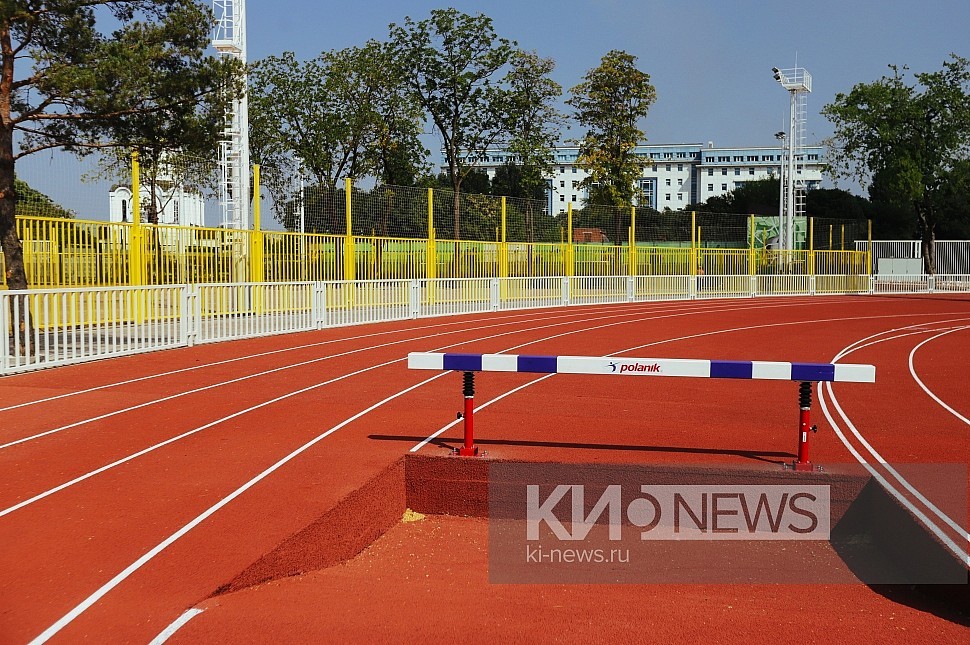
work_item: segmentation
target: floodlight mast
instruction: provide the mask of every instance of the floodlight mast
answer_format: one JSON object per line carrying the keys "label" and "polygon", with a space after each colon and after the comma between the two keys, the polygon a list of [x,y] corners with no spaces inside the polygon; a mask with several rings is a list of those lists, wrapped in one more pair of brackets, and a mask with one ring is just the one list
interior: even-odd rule
{"label": "floodlight mast", "polygon": [[[250,195],[250,160],[247,98],[245,94],[241,97],[233,100],[227,111],[225,127],[220,145],[220,161],[221,179],[220,202],[222,209],[222,224],[223,228],[248,229],[252,227],[249,210]],[[221,55],[234,57],[245,65],[247,61],[245,8],[245,0],[213,0],[213,10],[216,20],[211,44]]]}
{"label": "floodlight mast", "polygon": [[800,210],[801,203],[796,203],[796,198],[804,198],[804,180],[797,178],[795,162],[804,146],[804,127],[807,109],[807,95],[812,90],[812,78],[808,71],[803,68],[781,69],[773,66],[774,79],[790,93],[790,111],[786,166],[781,178],[782,182],[782,202],[780,206],[781,229],[779,239],[781,247],[786,251],[793,251],[795,247],[795,219],[796,211]]}

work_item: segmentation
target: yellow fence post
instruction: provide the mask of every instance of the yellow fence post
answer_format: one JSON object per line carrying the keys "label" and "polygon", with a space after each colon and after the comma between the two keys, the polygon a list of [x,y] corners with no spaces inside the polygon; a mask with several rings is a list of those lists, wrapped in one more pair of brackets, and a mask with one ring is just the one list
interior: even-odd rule
{"label": "yellow fence post", "polygon": [[628,241],[629,241],[629,262],[628,260],[629,275],[633,276],[637,276],[637,262],[636,239],[636,207],[631,205],[630,233]]}
{"label": "yellow fence post", "polygon": [[[261,230],[260,189],[260,165],[253,165],[253,229],[250,233],[249,239],[250,243],[249,256],[249,278],[251,283],[260,283],[264,282],[263,245],[263,234]],[[260,315],[264,313],[264,288],[257,285],[253,287],[253,306],[255,314]]]}
{"label": "yellow fence post", "polygon": [[814,238],[814,218],[810,216],[809,221],[809,276],[815,276],[815,261]]}
{"label": "yellow fence post", "polygon": [[250,281],[255,283],[263,282],[265,278],[263,233],[261,229],[260,165],[253,165],[253,229],[250,236]]}
{"label": "yellow fence post", "polygon": [[129,246],[129,270],[128,281],[130,286],[140,286],[144,284],[144,270],[142,252],[142,230],[140,214],[140,168],[138,158],[138,152],[134,151],[131,156],[132,162],[131,176],[132,202],[131,210],[132,220],[128,242]]}
{"label": "yellow fence post", "polygon": [[697,238],[696,215],[696,211],[691,211],[691,241],[690,260],[689,275],[693,276],[697,276],[698,260],[698,251],[697,246],[698,242]]}
{"label": "yellow fence post", "polygon": [[567,230],[565,267],[566,277],[572,277],[575,275],[575,252],[573,228],[573,210],[572,203],[568,203],[567,208]]}
{"label": "yellow fence post", "polygon": [[502,196],[500,201],[501,215],[501,231],[499,249],[499,277],[503,279],[500,284],[500,300],[508,300],[508,280],[504,279],[509,277],[508,245],[507,244],[507,201],[505,196]]}
{"label": "yellow fence post", "polygon": [[352,182],[350,178],[345,178],[345,207],[346,231],[344,245],[344,280],[355,280],[355,248],[352,227]]}
{"label": "yellow fence post", "polygon": [[749,241],[748,264],[748,273],[751,278],[757,275],[755,253],[755,217],[752,213],[749,217]]}

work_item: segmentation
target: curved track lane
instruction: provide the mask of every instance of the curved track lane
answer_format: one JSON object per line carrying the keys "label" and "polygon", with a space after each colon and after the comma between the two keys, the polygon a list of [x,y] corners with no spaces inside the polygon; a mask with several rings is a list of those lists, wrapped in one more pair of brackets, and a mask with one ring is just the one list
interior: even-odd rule
{"label": "curved track lane", "polygon": [[[0,490],[0,568],[7,573],[1,593],[0,636],[18,643],[42,635],[68,643],[86,636],[107,640],[150,640],[186,610],[448,422],[460,402],[457,375],[408,372],[403,360],[408,351],[516,352],[542,354],[628,355],[825,362],[861,338],[920,323],[940,332],[970,319],[970,302],[962,300],[843,298],[651,303],[547,310],[386,324],[221,344],[64,368],[4,379],[0,399],[0,464],[5,474]],[[744,463],[773,468],[792,457],[797,419],[793,383],[751,384],[688,379],[612,379],[549,378],[525,388],[529,375],[490,374],[480,379],[477,400],[483,408],[477,420],[484,447],[497,456],[541,459]],[[921,461],[956,454],[967,463],[965,437],[953,429],[960,423],[909,380],[921,395],[906,413],[932,416],[941,433],[919,443]],[[889,397],[913,396],[883,377],[898,358],[890,340],[851,356],[853,363],[871,353],[881,388],[889,387]],[[825,427],[817,442],[817,461],[850,461],[851,456]],[[959,406],[951,391],[921,364],[935,349],[931,342],[914,355],[922,379]],[[865,386],[836,390],[853,414],[870,414]],[[967,349],[965,332],[939,336],[949,355]],[[444,451],[461,433],[452,426],[422,450]]]}

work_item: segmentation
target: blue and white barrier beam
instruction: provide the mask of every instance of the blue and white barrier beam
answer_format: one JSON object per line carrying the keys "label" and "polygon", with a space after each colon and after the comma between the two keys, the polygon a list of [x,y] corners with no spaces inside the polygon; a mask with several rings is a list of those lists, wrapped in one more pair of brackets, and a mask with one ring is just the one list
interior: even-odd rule
{"label": "blue and white barrier beam", "polygon": [[840,382],[875,383],[875,366],[862,364],[812,363],[655,358],[561,356],[516,355],[504,354],[424,353],[414,352],[408,354],[408,368],[416,369],[451,370],[469,372],[507,372],[583,374],[627,376],[658,376],[712,378]]}

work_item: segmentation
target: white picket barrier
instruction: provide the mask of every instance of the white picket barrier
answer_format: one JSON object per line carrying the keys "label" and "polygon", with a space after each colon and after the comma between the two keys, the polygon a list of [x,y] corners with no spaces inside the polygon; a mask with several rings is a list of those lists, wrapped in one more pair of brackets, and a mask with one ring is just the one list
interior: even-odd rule
{"label": "white picket barrier", "polygon": [[0,327],[7,331],[7,342],[0,344],[0,375],[111,357],[191,345],[342,326],[507,310],[665,300],[828,294],[867,294],[970,293],[970,274],[931,276],[805,275],[742,276],[593,276],[307,282],[291,283],[250,283],[0,291]]}

